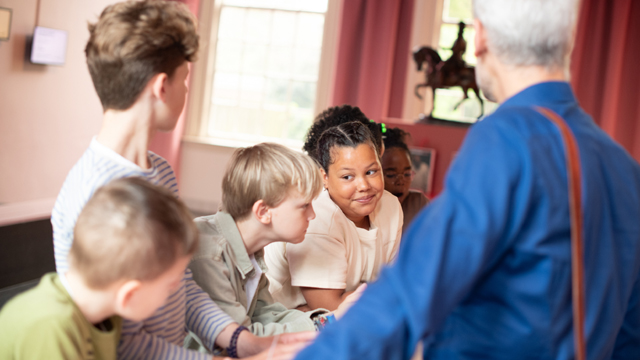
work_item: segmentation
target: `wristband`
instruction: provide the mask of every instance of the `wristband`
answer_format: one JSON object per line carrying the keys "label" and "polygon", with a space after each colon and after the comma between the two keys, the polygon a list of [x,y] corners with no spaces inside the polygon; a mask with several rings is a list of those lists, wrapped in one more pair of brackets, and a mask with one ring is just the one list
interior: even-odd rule
{"label": "wristband", "polygon": [[239,336],[241,332],[247,330],[248,332],[248,328],[243,326],[239,326],[233,333],[230,340],[229,347],[226,348],[227,355],[233,358],[238,358],[237,349],[237,344]]}
{"label": "wristband", "polygon": [[316,328],[317,331],[322,331],[327,325],[336,321],[337,321],[334,315],[335,314],[329,313],[331,314],[321,315],[317,316],[314,320],[314,324]]}

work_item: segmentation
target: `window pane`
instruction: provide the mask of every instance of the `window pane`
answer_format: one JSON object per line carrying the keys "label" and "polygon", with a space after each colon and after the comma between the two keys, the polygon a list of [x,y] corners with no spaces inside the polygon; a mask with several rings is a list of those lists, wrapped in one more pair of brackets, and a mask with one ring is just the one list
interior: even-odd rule
{"label": "window pane", "polygon": [[212,100],[214,104],[219,104],[236,105],[239,97],[240,83],[240,76],[236,73],[225,73],[219,72],[214,76],[213,92],[213,96]]}
{"label": "window pane", "polygon": [[293,48],[287,47],[274,46],[270,48],[268,60],[268,69],[267,71],[270,76],[279,76],[286,77],[290,76],[291,69],[293,61]]}
{"label": "window pane", "polygon": [[273,25],[271,35],[271,44],[275,45],[290,46],[293,44],[295,33],[296,35],[296,17],[295,13],[289,12],[281,12],[279,11],[274,13],[273,18]]}
{"label": "window pane", "polygon": [[298,46],[318,48],[322,46],[322,41],[324,21],[324,15],[318,14],[310,14],[300,13],[297,27],[296,42]]}
{"label": "window pane", "polygon": [[443,10],[443,20],[450,22],[458,22],[462,20],[467,23],[471,23],[473,19],[473,16],[471,0],[445,0]]}
{"label": "window pane", "polygon": [[215,65],[216,71],[225,72],[239,72],[241,63],[243,46],[235,41],[224,40],[220,40],[217,45],[216,52],[216,63]]}
{"label": "window pane", "polygon": [[304,108],[308,110],[312,110],[313,108],[315,96],[315,82],[292,82],[292,87],[291,106],[294,108]]}
{"label": "window pane", "polygon": [[246,17],[244,29],[244,41],[247,43],[253,43],[264,44],[268,43],[271,25],[272,12],[268,10],[249,9]]}
{"label": "window pane", "polygon": [[263,76],[252,76],[244,75],[241,79],[241,91],[239,100],[241,104],[245,105],[249,105],[252,107],[259,107],[262,100],[264,89],[264,84],[265,82]]}
{"label": "window pane", "polygon": [[306,49],[302,48],[297,50],[295,54],[294,64],[294,73],[297,78],[302,79],[316,81],[318,72],[320,57],[320,49]]}
{"label": "window pane", "polygon": [[299,109],[293,108],[291,111],[288,123],[287,131],[284,137],[290,139],[303,139],[308,129],[311,125],[313,118],[313,109]]}
{"label": "window pane", "polygon": [[[242,62],[242,72],[246,74],[250,74],[263,75],[266,70],[266,66],[265,59],[267,59],[267,55],[268,47],[265,45],[256,45],[258,44],[244,47]],[[236,45],[240,48],[243,47],[239,44]],[[238,65],[240,65],[240,62],[238,58]]]}
{"label": "window pane", "polygon": [[244,25],[244,21],[246,10],[237,8],[223,8],[221,12],[220,19],[220,23],[218,29],[218,39],[225,39],[239,41],[242,37]]}
{"label": "window pane", "polygon": [[281,106],[285,109],[288,105],[288,97],[289,80],[277,79],[269,79],[267,83],[266,98],[266,103],[272,105],[276,105]]}
{"label": "window pane", "polygon": [[480,113],[480,104],[471,90],[469,92],[469,99],[468,99],[461,103],[458,109],[454,110],[455,105],[461,101],[463,97],[463,94],[461,88],[457,87],[456,88],[446,89],[436,89],[435,106],[433,116],[442,119],[449,119],[467,122],[475,122]]}

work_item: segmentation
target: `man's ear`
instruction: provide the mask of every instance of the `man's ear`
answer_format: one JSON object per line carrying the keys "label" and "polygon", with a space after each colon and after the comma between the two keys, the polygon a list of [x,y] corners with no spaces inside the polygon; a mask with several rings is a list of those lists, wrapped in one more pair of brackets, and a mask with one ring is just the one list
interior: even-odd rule
{"label": "man's ear", "polygon": [[157,98],[166,103],[166,89],[169,79],[166,73],[159,73],[154,76],[150,81],[153,95]]}
{"label": "man's ear", "polygon": [[128,309],[131,306],[134,296],[141,286],[141,282],[137,280],[128,280],[119,287],[116,294],[116,314],[125,314],[129,313]]}
{"label": "man's ear", "polygon": [[254,203],[252,210],[253,215],[257,218],[258,221],[265,225],[271,224],[271,216],[270,207],[266,205],[264,201],[261,199]]}
{"label": "man's ear", "polygon": [[486,30],[481,22],[476,18],[473,22],[475,33],[474,41],[475,49],[474,56],[479,57],[488,51],[486,34]]}
{"label": "man's ear", "polygon": [[323,183],[324,188],[327,189],[328,187],[328,175],[322,167],[320,170],[322,175]]}

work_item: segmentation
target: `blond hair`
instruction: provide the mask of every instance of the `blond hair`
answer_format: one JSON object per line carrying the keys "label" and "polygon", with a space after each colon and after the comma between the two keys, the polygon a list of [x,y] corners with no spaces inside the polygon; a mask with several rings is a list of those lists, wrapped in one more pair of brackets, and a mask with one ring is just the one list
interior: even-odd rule
{"label": "blond hair", "polygon": [[89,24],[90,37],[85,48],[88,67],[97,93],[104,109],[125,110],[133,105],[151,78],[157,74],[164,73],[171,77],[177,68],[186,61],[194,61],[198,50],[199,40],[196,30],[195,18],[184,4],[172,1],[128,1],[114,4],[105,8],[95,24]]}
{"label": "blond hair", "polygon": [[296,190],[306,201],[310,201],[317,197],[322,188],[322,180],[319,168],[313,159],[308,156],[275,143],[262,143],[254,146],[236,150],[233,155],[223,179],[222,209],[227,212],[237,221],[244,219],[249,215],[255,202],[262,199],[268,207],[277,207],[287,196],[291,190]]}
{"label": "blond hair", "polygon": [[198,233],[191,215],[184,204],[166,189],[153,185],[141,178],[126,178],[114,181],[98,189],[85,206],[79,216],[74,231],[74,239],[69,255],[71,268],[80,273],[88,286],[97,289],[103,288],[119,280],[129,280],[134,279],[142,281],[153,280],[162,274],[181,257],[193,254],[198,247]]}

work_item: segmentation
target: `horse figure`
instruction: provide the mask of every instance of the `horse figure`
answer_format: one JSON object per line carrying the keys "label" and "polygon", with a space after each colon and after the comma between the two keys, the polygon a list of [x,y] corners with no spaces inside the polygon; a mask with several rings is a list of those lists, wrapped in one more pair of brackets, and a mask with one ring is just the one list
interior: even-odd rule
{"label": "horse figure", "polygon": [[[419,94],[418,90],[423,87],[431,87],[433,95],[433,104],[435,104],[435,89],[459,86],[462,88],[464,96],[453,108],[457,109],[463,101],[469,98],[467,93],[469,89],[473,90],[480,104],[481,113],[478,118],[484,116],[483,101],[480,95],[480,91],[476,82],[475,73],[475,68],[466,64],[462,61],[458,60],[453,56],[445,62],[433,48],[426,46],[416,48],[413,52],[413,58],[416,63],[418,71],[421,71],[423,64],[427,64],[425,70],[426,78],[425,83],[416,85],[414,92],[418,98],[422,100],[422,96]],[[433,106],[430,115],[433,113]]]}

